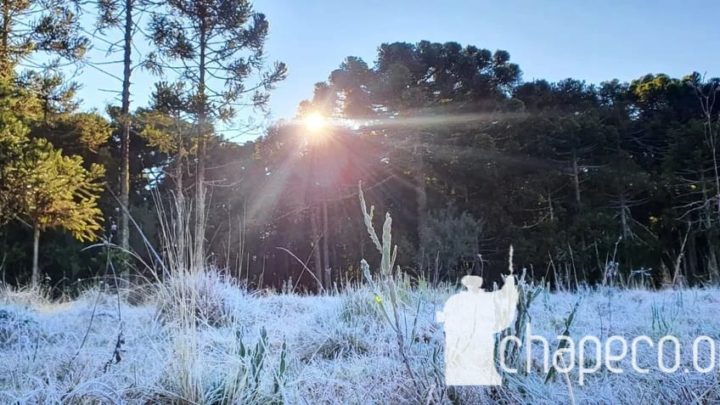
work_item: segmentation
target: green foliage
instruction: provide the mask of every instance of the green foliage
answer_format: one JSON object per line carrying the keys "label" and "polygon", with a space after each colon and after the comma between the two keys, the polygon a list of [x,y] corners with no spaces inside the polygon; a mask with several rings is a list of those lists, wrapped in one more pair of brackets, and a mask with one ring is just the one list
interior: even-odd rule
{"label": "green foliage", "polygon": [[142,127],[142,131],[140,134],[147,142],[148,146],[161,152],[182,157],[190,153],[195,151],[195,143],[192,137],[193,130],[191,125],[183,119],[157,109],[147,111],[143,111],[137,116],[137,120]]}
{"label": "green foliage", "polygon": [[[164,60],[180,60],[186,68],[181,75],[192,82],[185,110],[193,114],[227,120],[235,116],[235,102],[247,95],[257,107],[267,103],[267,91],[286,76],[285,64],[276,63],[270,71],[263,71],[263,49],[269,26],[264,14],[254,11],[251,2],[244,0],[217,2],[198,0],[184,0],[168,3],[154,12],[149,26],[150,36],[158,51],[149,56],[149,65],[160,72],[166,65]],[[254,74],[259,75],[258,83],[251,88],[247,84]],[[220,97],[209,97],[209,92],[213,92]]]}
{"label": "green foliage", "polygon": [[[396,112],[404,112],[410,109],[424,108],[450,104],[471,103],[501,98],[520,80],[520,70],[517,64],[510,63],[510,54],[504,50],[491,51],[473,46],[463,47],[456,42],[436,43],[422,41],[416,44],[398,42],[382,44],[378,50],[378,60],[374,69],[369,67],[361,58],[349,57],[335,70],[330,74],[329,80],[332,91],[339,95],[333,98],[339,102],[337,108],[346,117],[368,117]],[[326,93],[322,86],[315,89]],[[379,110],[378,106],[386,107]]]}
{"label": "green foliage", "polygon": [[482,236],[482,222],[477,220],[467,212],[458,213],[454,205],[446,208],[431,212],[428,218],[425,230],[426,236],[422,239],[426,244],[420,247],[424,256],[418,259],[427,263],[431,269],[437,260],[443,274],[451,280],[462,278],[461,271],[469,271],[476,260]]}
{"label": "green foliage", "polygon": [[[502,76],[510,63],[507,53],[492,54],[476,47],[425,43],[415,44],[399,43],[381,45],[374,66],[356,57],[346,58],[325,83],[317,83],[313,99],[301,104],[301,112],[320,111],[357,124],[353,133],[336,127],[320,147],[311,150],[300,143],[304,131],[289,125],[270,129],[267,136],[234,152],[241,160],[242,174],[227,169],[213,178],[231,178],[244,184],[230,191],[218,191],[233,202],[211,223],[231,240],[239,240],[229,234],[226,218],[247,218],[247,223],[267,225],[256,231],[263,237],[245,239],[249,252],[261,252],[256,262],[245,262],[259,275],[263,266],[286,269],[278,274],[303,274],[303,269],[285,261],[270,246],[284,246],[315,263],[311,223],[315,194],[329,201],[330,262],[334,271],[352,266],[354,257],[375,255],[382,261],[383,251],[373,252],[381,240],[362,240],[368,217],[352,217],[345,199],[353,193],[351,179],[362,180],[379,208],[393,213],[402,266],[413,275],[427,275],[436,266],[431,251],[439,252],[440,278],[449,278],[469,268],[470,258],[482,257],[482,269],[491,280],[504,269],[505,250],[512,241],[520,266],[530,269],[528,275],[571,287],[578,281],[601,282],[610,261],[624,280],[640,271],[649,274],[650,284],[659,285],[663,268],[674,268],[688,221],[691,227],[681,267],[697,282],[714,267],[710,246],[716,246],[715,178],[706,127],[698,101],[697,88],[710,95],[713,79],[702,81],[696,74],[678,80],[661,75],[644,77],[629,84],[615,80],[595,85],[572,79],[518,83],[519,75]],[[482,234],[471,235],[471,224],[462,217],[482,225]],[[213,152],[225,162],[233,162],[227,152]],[[442,212],[449,204],[457,209],[453,217]],[[425,246],[425,257],[415,255]],[[342,173],[342,180],[335,180],[334,173]]]}
{"label": "green foliage", "polygon": [[8,169],[8,166],[22,157],[27,148],[28,140],[26,136],[27,129],[23,123],[11,117],[6,116],[4,120],[0,120],[0,130],[2,134],[0,138],[0,224],[12,219],[20,204],[14,184],[10,180],[11,173]]}
{"label": "green foliage", "polygon": [[[23,89],[11,79],[3,79],[1,87],[4,95],[0,104],[0,213],[0,225],[14,220],[34,229],[33,282],[38,282],[38,243],[40,233],[55,228],[63,229],[80,241],[96,241],[103,217],[99,204],[100,194],[104,186],[101,180],[105,172],[103,166],[95,163],[87,164],[80,155],[67,155],[38,133],[44,131],[52,138],[61,140],[54,131],[63,126],[65,132],[75,133],[78,140],[89,146],[98,146],[106,141],[109,136],[109,127],[104,119],[94,114],[68,114],[61,112],[62,108],[50,102],[49,97],[39,90],[30,86]],[[67,260],[65,270],[75,274],[70,265],[76,260]],[[61,104],[70,109],[74,108],[63,98]],[[47,86],[58,87],[60,81],[53,81]],[[11,240],[9,246],[13,245],[15,241]]]}
{"label": "green foliage", "polygon": [[27,218],[31,224],[38,226],[41,231],[61,226],[79,240],[95,240],[101,227],[102,213],[97,205],[98,195],[104,185],[100,181],[104,174],[104,169],[95,163],[88,169],[83,168],[83,159],[79,156],[64,156],[61,151],[54,149],[47,141],[40,139],[31,142],[32,148],[20,161],[14,162],[4,168],[4,177],[14,190],[21,190],[17,195],[21,209],[19,215]]}
{"label": "green foliage", "polygon": [[43,113],[43,119],[48,119],[50,114],[70,113],[76,110],[79,105],[76,96],[79,86],[76,82],[68,82],[63,74],[55,69],[47,69],[41,72],[33,71],[25,71],[18,79],[19,83],[24,87],[31,90],[36,96],[41,106]]}
{"label": "green foliage", "polygon": [[[17,92],[16,101],[9,97],[4,101],[0,115],[0,130],[2,137],[0,143],[0,178],[2,182],[2,202],[6,215],[15,218],[23,218],[42,231],[52,228],[60,227],[70,232],[79,240],[94,240],[99,229],[102,216],[97,204],[102,185],[99,181],[104,174],[104,169],[95,163],[86,169],[83,165],[83,158],[79,156],[65,156],[44,138],[29,138],[34,115],[22,116],[25,111],[12,109],[14,105],[22,104],[23,93]],[[98,129],[98,122],[105,123],[98,116],[91,120],[95,125],[80,126],[80,131],[88,136],[94,135]],[[32,104],[35,99],[31,96],[24,97]],[[82,121],[88,117],[83,115],[77,119]]]}
{"label": "green foliage", "polygon": [[79,17],[75,12],[78,8],[74,7],[72,3],[60,0],[11,0],[3,2],[0,6],[0,13],[5,17],[0,34],[0,74],[5,78],[11,77],[16,64],[34,52],[42,52],[52,57],[60,57],[70,61],[76,61],[82,58],[90,44],[87,38],[79,34]]}
{"label": "green foliage", "polygon": [[107,143],[111,135],[111,129],[109,124],[106,119],[96,113],[77,113],[69,117],[67,125],[72,126],[75,133],[76,131],[80,143],[92,151],[96,151]]}
{"label": "green foliage", "polygon": [[[521,82],[522,73],[508,52],[452,42],[381,43],[374,64],[350,55],[329,73],[327,82],[316,83],[312,99],[301,104],[300,113],[321,112],[349,125],[329,129],[321,142],[311,143],[305,131],[290,121],[269,129],[262,138],[241,145],[224,138],[215,123],[235,117],[237,105],[266,106],[268,91],[285,76],[285,65],[264,66],[263,48],[269,27],[266,17],[246,1],[217,2],[185,0],[161,4],[138,2],[149,14],[149,33],[156,48],[147,61],[136,61],[158,73],[182,66],[174,83],[166,76],[157,84],[149,106],[126,116],[115,106],[108,107],[109,122],[96,112],[78,112],[77,85],[67,80],[57,62],[44,71],[7,74],[0,83],[0,219],[3,249],[16,264],[30,240],[17,219],[46,228],[59,228],[43,241],[55,251],[66,242],[60,229],[84,241],[101,231],[100,217],[108,218],[109,235],[119,214],[114,196],[119,189],[120,129],[130,120],[131,212],[153,244],[160,235],[151,195],[175,195],[188,219],[171,224],[174,232],[191,222],[194,210],[207,211],[207,232],[196,225],[194,233],[205,234],[208,251],[203,257],[252,283],[280,285],[292,277],[294,290],[317,286],[310,274],[331,269],[332,281],[342,283],[363,278],[342,270],[356,267],[359,256],[380,262],[377,273],[388,275],[396,264],[420,279],[438,268],[439,278],[452,280],[465,271],[484,271],[489,280],[504,271],[507,245],[514,243],[518,263],[533,276],[568,288],[582,281],[601,282],[610,267],[624,280],[640,271],[650,274],[650,283],[659,286],[662,273],[676,268],[693,283],[720,278],[720,243],[717,169],[718,105],[703,110],[720,81],[693,74],[677,79],[664,74],[646,75],[628,83],[613,80],[595,85],[578,80]],[[75,61],[87,44],[78,33],[78,17],[63,3],[10,2],[2,6],[16,11],[9,27],[7,49],[0,49],[0,59],[10,73],[35,50]],[[357,215],[357,181],[365,183],[367,196],[384,212],[392,212],[399,255],[377,235],[366,238],[373,212]],[[122,25],[122,1],[101,1],[100,29]],[[50,264],[53,277],[82,274],[78,269],[88,261],[74,259]],[[204,184],[215,184],[207,205],[198,203]],[[101,166],[105,168],[110,193],[100,192]],[[278,246],[293,252],[301,260],[293,261]],[[135,235],[130,246],[143,246],[143,241]],[[74,244],[61,250],[67,254],[80,246]],[[35,20],[27,33],[19,28]]]}

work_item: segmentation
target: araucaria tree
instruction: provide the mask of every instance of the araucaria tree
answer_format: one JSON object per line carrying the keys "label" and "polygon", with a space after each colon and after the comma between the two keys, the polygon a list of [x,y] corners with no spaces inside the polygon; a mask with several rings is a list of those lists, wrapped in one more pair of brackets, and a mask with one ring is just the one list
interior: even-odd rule
{"label": "araucaria tree", "polygon": [[72,61],[82,58],[89,45],[89,40],[79,34],[78,17],[74,12],[73,2],[69,2],[61,0],[7,0],[0,3],[0,75],[6,78],[13,75],[14,70],[18,63],[26,59],[31,53],[40,51]]}
{"label": "araucaria tree", "polygon": [[131,129],[130,98],[131,75],[133,70],[132,62],[133,36],[137,22],[134,13],[135,7],[141,0],[98,0],[99,18],[98,25],[101,30],[108,28],[117,28],[121,29],[123,39],[122,43],[123,67],[120,118],[120,138],[121,150],[120,173],[120,190],[119,199],[122,207],[120,215],[119,244],[125,250],[129,249],[129,221],[130,167],[130,133]]}
{"label": "araucaria tree", "polygon": [[[86,165],[82,156],[64,154],[57,145],[71,138],[75,141],[66,146],[77,149],[82,146],[92,150],[108,139],[107,124],[99,115],[88,113],[75,113],[74,93],[76,86],[71,83],[63,87],[63,76],[55,71],[61,59],[72,63],[81,60],[89,44],[88,39],[81,35],[76,3],[56,0],[9,0],[0,3],[0,212],[0,225],[10,221],[27,224],[33,231],[32,285],[37,286],[40,277],[39,260],[39,243],[41,232],[53,228],[60,228],[70,232],[78,240],[94,240],[101,227],[102,215],[98,202],[105,168],[97,164]],[[42,74],[27,71],[21,75],[16,74],[19,67],[43,70]],[[35,63],[31,57],[38,52],[46,63]]]}
{"label": "araucaria tree", "polygon": [[[25,121],[31,121],[35,115],[18,107],[18,100],[11,93],[3,92],[5,97],[0,104],[0,171],[0,207],[3,211],[6,220],[17,219],[33,229],[33,249],[32,282],[34,288],[39,283],[39,243],[41,232],[53,228],[61,228],[72,233],[79,240],[94,240],[101,227],[102,215],[97,203],[102,186],[100,180],[104,174],[104,168],[94,163],[85,169],[81,156],[65,156],[44,138],[30,138],[30,128]],[[22,100],[29,105],[38,105],[37,101],[29,94]]]}
{"label": "araucaria tree", "polygon": [[39,280],[39,242],[41,233],[52,228],[61,228],[69,232],[80,241],[91,241],[96,239],[97,233],[101,228],[102,213],[97,204],[98,196],[103,186],[100,180],[104,174],[102,166],[93,163],[88,170],[83,167],[83,159],[78,156],[66,156],[43,139],[32,140],[32,148],[23,159],[8,167],[7,180],[19,190],[20,209],[19,216],[33,228],[33,239],[32,286],[37,287]]}
{"label": "araucaria tree", "polygon": [[207,147],[214,131],[213,125],[217,120],[227,122],[236,116],[236,106],[247,106],[264,107],[268,100],[268,91],[287,74],[285,64],[276,62],[271,69],[265,69],[263,49],[269,25],[263,13],[254,12],[251,2],[244,0],[171,0],[153,14],[150,26],[150,34],[159,51],[159,55],[150,55],[158,70],[169,69],[178,73],[183,81],[193,83],[189,90],[191,97],[187,112],[195,124],[196,157],[193,268],[202,270],[205,260],[204,245],[206,206],[206,187],[205,176]]}

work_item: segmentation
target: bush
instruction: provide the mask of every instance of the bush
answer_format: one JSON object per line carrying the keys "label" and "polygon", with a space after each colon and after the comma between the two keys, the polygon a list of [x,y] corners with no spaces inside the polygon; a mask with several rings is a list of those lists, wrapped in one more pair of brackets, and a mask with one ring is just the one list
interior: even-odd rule
{"label": "bush", "polygon": [[462,271],[472,267],[479,250],[479,242],[484,224],[466,212],[459,213],[452,205],[448,207],[431,213],[428,217],[425,229],[423,229],[424,237],[424,243],[421,249],[423,255],[420,259],[420,264],[425,264],[425,268],[435,268],[436,264],[446,277],[453,279],[458,278]]}
{"label": "bush", "polygon": [[195,274],[183,273],[166,279],[159,287],[157,304],[160,319],[166,322],[193,322],[197,325],[206,325],[214,327],[232,324],[232,297],[237,295],[241,291],[239,286],[230,278],[220,274],[215,269],[204,272]]}
{"label": "bush", "polygon": [[17,288],[4,284],[0,283],[0,304],[13,304],[28,307],[34,307],[47,305],[51,302],[49,290],[43,286],[34,289],[30,288]]}
{"label": "bush", "polygon": [[323,323],[317,327],[299,336],[297,347],[297,355],[300,360],[307,363],[314,359],[331,360],[353,356],[366,354],[370,351],[371,345],[364,339],[366,334],[357,329],[358,327],[340,323],[332,325]]}
{"label": "bush", "polygon": [[37,335],[38,327],[37,322],[30,318],[16,312],[4,309],[0,309],[0,348],[5,348],[14,345],[23,340],[30,340]]}
{"label": "bush", "polygon": [[365,288],[348,290],[345,294],[341,295],[340,314],[340,319],[347,324],[360,321],[368,323],[371,322],[379,322],[383,321],[381,309],[376,301],[375,293]]}

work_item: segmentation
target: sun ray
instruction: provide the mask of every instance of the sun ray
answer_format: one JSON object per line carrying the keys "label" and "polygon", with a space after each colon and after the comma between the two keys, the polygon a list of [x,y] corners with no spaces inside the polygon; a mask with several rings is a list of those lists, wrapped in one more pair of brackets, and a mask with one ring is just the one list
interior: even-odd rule
{"label": "sun ray", "polygon": [[329,126],[329,122],[327,118],[320,113],[314,112],[315,113],[310,113],[303,117],[302,121],[304,126],[306,130],[312,133],[319,133],[325,130]]}
{"label": "sun ray", "polygon": [[525,117],[527,113],[466,113],[452,114],[436,113],[425,111],[418,114],[399,115],[375,119],[359,119],[351,120],[354,126],[361,128],[429,128],[441,126],[445,127],[457,125],[464,125],[485,122],[492,125],[510,119],[519,119]]}

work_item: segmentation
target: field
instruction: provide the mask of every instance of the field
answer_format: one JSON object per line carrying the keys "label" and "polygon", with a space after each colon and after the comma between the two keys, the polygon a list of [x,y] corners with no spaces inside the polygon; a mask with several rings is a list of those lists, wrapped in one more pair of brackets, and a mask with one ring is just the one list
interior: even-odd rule
{"label": "field", "polygon": [[[631,370],[628,359],[621,361],[625,373],[615,374],[602,367],[597,373],[587,374],[583,385],[579,384],[577,371],[549,376],[542,369],[542,354],[535,349],[530,373],[506,374],[502,388],[458,387],[447,389],[443,384],[443,328],[433,317],[456,288],[452,286],[428,287],[397,280],[397,322],[381,313],[387,302],[368,287],[350,287],[315,297],[293,293],[251,292],[211,271],[203,275],[165,280],[163,284],[113,293],[97,286],[72,300],[49,301],[33,291],[0,290],[0,403],[416,403],[708,403],[720,400],[717,365],[711,373],[683,372],[693,364],[690,348],[696,336],[707,335],[717,342],[720,332],[720,291],[716,289],[626,290],[608,287],[567,292],[551,292],[539,286],[520,285],[527,308],[518,315],[531,323],[532,333],[545,336],[553,347],[565,329],[576,340],[589,333],[603,340],[612,335],[631,337],[645,334],[656,342],[663,335],[672,334],[683,344],[680,371],[662,374],[657,368],[657,348],[639,351],[639,363],[650,367],[646,375]],[[705,349],[701,364],[716,360]],[[404,346],[399,349],[398,330]],[[519,333],[513,326],[508,333]]]}

